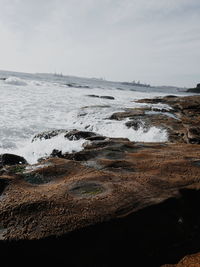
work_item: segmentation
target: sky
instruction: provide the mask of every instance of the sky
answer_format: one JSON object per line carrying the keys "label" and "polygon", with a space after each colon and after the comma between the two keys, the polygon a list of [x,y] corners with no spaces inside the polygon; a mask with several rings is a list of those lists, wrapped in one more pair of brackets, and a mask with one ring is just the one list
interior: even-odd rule
{"label": "sky", "polygon": [[138,81],[155,85],[168,85],[194,87],[200,80],[200,0],[0,0],[0,70],[6,70],[28,72],[42,72],[59,73],[84,77],[93,77],[116,81]]}

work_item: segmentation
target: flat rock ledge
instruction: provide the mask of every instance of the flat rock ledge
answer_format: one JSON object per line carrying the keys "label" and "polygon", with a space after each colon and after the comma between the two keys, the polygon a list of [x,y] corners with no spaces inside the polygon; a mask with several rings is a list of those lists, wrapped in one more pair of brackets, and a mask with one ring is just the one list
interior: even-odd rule
{"label": "flat rock ledge", "polygon": [[[177,143],[185,143],[200,144],[200,96],[177,97],[177,96],[170,95],[162,98],[144,99],[133,102],[148,104],[152,106],[145,106],[141,108],[127,109],[124,111],[115,113],[111,115],[109,119],[115,120],[119,120],[130,119],[125,124],[128,128],[132,128],[137,131],[141,126],[147,130],[153,126],[163,129],[167,130],[169,139],[170,142]],[[161,104],[165,104],[165,107],[159,105]]]}
{"label": "flat rock ledge", "polygon": [[[200,216],[199,212],[200,194],[200,147],[198,143],[179,142],[175,143],[134,143],[122,138],[102,138],[96,135],[91,135],[87,132],[86,136],[90,141],[85,143],[83,151],[70,154],[54,153],[47,159],[41,160],[38,164],[30,165],[22,158],[16,158],[16,164],[12,164],[14,156],[6,156],[11,161],[2,161],[0,181],[0,248],[2,259],[6,259],[8,265],[13,259],[21,264],[27,264],[27,259],[36,264],[57,264],[57,266],[95,266],[99,267],[122,266],[161,266],[165,264],[175,264],[188,254],[193,254],[200,251]],[[189,98],[190,106],[184,113],[185,119],[196,118],[193,124],[197,127],[198,109],[195,103],[199,101],[197,96]],[[175,107],[186,100],[172,97],[171,106]],[[80,136],[75,129],[73,133],[67,134],[66,138],[71,138],[74,133],[78,139]],[[50,138],[49,133],[44,136],[37,136],[37,138]],[[199,266],[197,265],[176,265],[181,266]],[[196,108],[191,108],[192,104]]]}

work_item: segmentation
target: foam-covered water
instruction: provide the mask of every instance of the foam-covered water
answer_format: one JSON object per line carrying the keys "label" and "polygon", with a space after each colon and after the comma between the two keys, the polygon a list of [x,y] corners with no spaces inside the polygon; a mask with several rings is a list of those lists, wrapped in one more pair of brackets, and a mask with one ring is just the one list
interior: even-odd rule
{"label": "foam-covered water", "polygon": [[[0,78],[7,78],[0,80],[0,153],[13,153],[24,156],[31,163],[35,163],[39,157],[49,156],[53,149],[58,149],[64,152],[80,151],[85,140],[72,141],[66,140],[62,134],[49,140],[31,142],[33,136],[38,133],[48,130],[59,129],[75,129],[91,131],[110,137],[125,137],[132,141],[157,142],[167,141],[167,132],[155,127],[150,128],[147,133],[142,127],[136,131],[125,126],[125,120],[121,121],[109,120],[108,118],[115,112],[121,111],[125,108],[130,108],[153,105],[134,103],[133,100],[158,96],[163,96],[169,94],[183,94],[177,89],[172,89],[164,92],[158,88],[131,87],[118,83],[72,77],[61,77],[53,75],[41,74],[32,75],[28,74],[4,72],[0,72]],[[113,96],[115,100],[87,97],[92,94],[102,96]],[[159,104],[153,106],[154,108],[170,108],[165,105]]]}

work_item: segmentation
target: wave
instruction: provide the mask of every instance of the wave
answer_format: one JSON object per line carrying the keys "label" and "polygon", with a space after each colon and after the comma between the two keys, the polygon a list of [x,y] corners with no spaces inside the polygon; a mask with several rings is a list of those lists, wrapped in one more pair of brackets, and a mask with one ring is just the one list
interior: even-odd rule
{"label": "wave", "polygon": [[8,77],[4,82],[7,84],[19,86],[26,86],[27,84],[23,79],[15,77]]}
{"label": "wave", "polygon": [[[45,158],[49,156],[52,152],[55,149],[63,153],[67,153],[78,152],[83,150],[83,144],[86,142],[90,142],[84,139],[76,140],[71,141],[64,137],[63,132],[57,136],[53,137],[50,139],[41,139],[43,140],[38,139],[31,143],[32,138],[28,140],[21,142],[17,143],[15,149],[5,149],[1,148],[0,153],[11,153],[19,155],[24,157],[29,163],[29,164],[33,164],[37,163],[40,158]],[[102,128],[98,130],[98,126],[93,128],[100,134],[109,137],[123,138],[127,138],[131,141],[146,142],[165,142],[168,140],[167,131],[165,130],[154,127],[152,127],[147,131],[141,126],[137,131],[132,129],[127,129],[126,125],[120,124],[116,127],[116,125],[114,124],[107,124],[107,127]]]}
{"label": "wave", "polygon": [[61,153],[67,153],[78,152],[82,150],[83,150],[83,146],[82,146],[85,141],[85,139],[75,140],[77,141],[71,141],[65,138],[64,139],[64,134],[61,134],[57,136],[47,140],[43,139],[44,140],[37,140],[31,143],[31,139],[21,142],[17,143],[17,148],[13,149],[0,149],[0,153],[11,153],[16,154],[22,156],[27,160],[29,164],[33,164],[37,163],[40,158],[45,158],[49,156],[55,148],[56,149],[63,152]]}

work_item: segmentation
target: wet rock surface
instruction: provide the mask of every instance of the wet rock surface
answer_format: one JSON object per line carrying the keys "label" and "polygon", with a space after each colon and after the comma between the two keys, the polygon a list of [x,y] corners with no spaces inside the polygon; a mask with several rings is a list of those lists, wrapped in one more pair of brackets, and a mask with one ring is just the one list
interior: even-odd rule
{"label": "wet rock surface", "polygon": [[90,140],[90,138],[96,138],[98,139],[99,137],[102,138],[101,136],[93,132],[86,131],[82,131],[75,129],[69,131],[60,129],[61,130],[46,131],[38,134],[33,137],[32,142],[34,142],[40,140],[45,140],[50,139],[57,136],[61,134],[63,134],[64,138],[66,138],[69,140],[73,140],[86,139]]}
{"label": "wet rock surface", "polygon": [[[0,249],[7,262],[11,261],[10,255],[22,264],[27,264],[26,258],[31,259],[32,263],[52,264],[71,266],[103,267],[118,266],[161,266],[165,264],[175,264],[181,260],[177,266],[199,266],[183,264],[197,264],[199,260],[198,254],[180,260],[187,255],[200,252],[200,217],[198,208],[200,201],[200,167],[199,124],[199,97],[180,98],[173,96],[169,96],[162,99],[151,99],[142,101],[162,103],[170,105],[178,120],[162,114],[157,115],[158,121],[144,110],[136,111],[131,113],[132,119],[128,121],[127,127],[138,127],[139,118],[145,118],[147,127],[161,123],[161,127],[168,127],[173,133],[184,134],[165,143],[134,143],[125,138],[108,138],[94,133],[75,130],[69,132],[61,130],[52,134],[48,132],[36,136],[34,140],[45,138],[51,138],[62,132],[68,140],[77,140],[83,137],[86,141],[82,151],[69,154],[54,150],[49,158],[41,160],[38,164],[30,165],[25,161],[21,164],[3,165],[1,169],[0,184]],[[115,119],[124,119],[124,115],[115,115]]]}
{"label": "wet rock surface", "polygon": [[0,166],[9,165],[16,165],[21,164],[25,164],[28,162],[22,157],[17,155],[11,154],[7,154],[9,153],[0,155]]}
{"label": "wet rock surface", "polygon": [[168,105],[169,109],[150,107],[139,108],[117,113],[112,114],[109,119],[121,120],[126,119],[130,120],[124,123],[128,128],[132,128],[137,131],[141,126],[148,131],[150,127],[154,126],[162,129],[166,129],[168,133],[169,137],[169,141],[175,143],[185,143],[200,144],[200,96],[179,97],[173,96],[167,96],[162,98],[146,99],[139,100],[134,102],[140,103],[151,104],[163,104]]}
{"label": "wet rock surface", "polygon": [[112,100],[116,99],[112,96],[101,96],[92,94],[90,95],[86,95],[89,97],[96,98],[100,98],[105,99]]}

